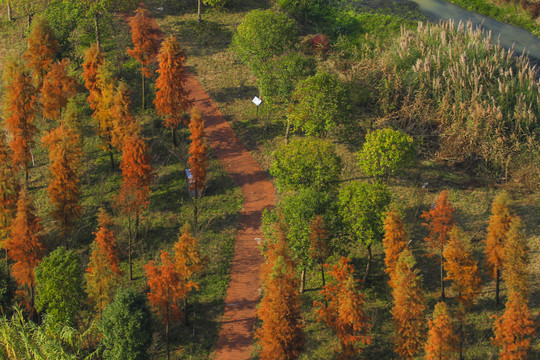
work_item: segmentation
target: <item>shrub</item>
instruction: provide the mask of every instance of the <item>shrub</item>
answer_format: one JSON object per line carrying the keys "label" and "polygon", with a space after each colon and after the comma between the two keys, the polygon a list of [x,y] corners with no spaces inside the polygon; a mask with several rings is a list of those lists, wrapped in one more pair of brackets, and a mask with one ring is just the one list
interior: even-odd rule
{"label": "shrub", "polygon": [[299,82],[293,94],[293,99],[295,102],[290,111],[289,118],[294,128],[304,131],[308,135],[316,135],[324,137],[333,132],[340,126],[348,124],[350,116],[349,93],[345,86],[337,80],[337,76],[325,73],[319,73]]}
{"label": "shrub", "polygon": [[297,37],[296,24],[284,14],[280,14],[270,10],[255,10],[247,14],[243,22],[239,25],[234,34],[232,42],[232,47],[242,61],[249,65],[252,71],[256,73],[259,67],[266,61],[276,55],[280,55],[294,46]]}
{"label": "shrub", "polygon": [[387,128],[387,129],[378,130],[371,132],[366,135],[366,140],[361,150],[358,154],[359,167],[366,176],[377,177],[387,177],[412,164],[415,160],[416,152],[412,138],[404,133]]}

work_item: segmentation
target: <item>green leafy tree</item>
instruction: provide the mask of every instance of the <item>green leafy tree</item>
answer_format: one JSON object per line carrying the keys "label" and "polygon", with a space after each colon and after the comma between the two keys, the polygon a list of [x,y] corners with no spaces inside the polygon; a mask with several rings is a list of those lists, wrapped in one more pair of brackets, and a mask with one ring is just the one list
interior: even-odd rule
{"label": "green leafy tree", "polygon": [[366,135],[366,139],[361,151],[358,154],[358,163],[362,171],[366,176],[375,177],[387,177],[392,175],[404,168],[413,164],[416,156],[416,149],[412,138],[401,132],[387,128],[385,129],[372,131]]}
{"label": "green leafy tree", "polygon": [[338,80],[337,76],[326,73],[319,73],[299,82],[294,91],[292,98],[294,103],[291,107],[288,118],[287,135],[288,137],[289,121],[295,130],[300,130],[304,132],[308,135],[314,135],[325,137],[334,132],[341,126],[345,126],[349,123],[350,117],[349,93],[346,87]]}
{"label": "green leafy tree", "polygon": [[382,239],[384,234],[383,226],[385,215],[391,201],[391,195],[386,185],[380,183],[368,184],[370,183],[352,182],[340,190],[339,197],[339,211],[342,218],[346,231],[352,239],[360,243],[366,247],[368,251],[368,260],[364,277],[363,279],[365,284],[369,275],[372,258],[372,245],[382,243]]}
{"label": "green leafy tree", "polygon": [[282,144],[274,154],[274,161],[270,169],[270,173],[276,178],[276,185],[279,191],[290,190],[295,190],[303,188],[312,188],[327,191],[337,186],[340,180],[340,176],[342,168],[342,162],[340,158],[337,154],[334,146],[330,141],[326,140],[311,138],[298,138],[293,140],[288,144]]}
{"label": "green leafy tree", "polygon": [[312,267],[315,263],[311,255],[311,222],[318,215],[322,216],[326,224],[335,224],[336,219],[337,207],[331,193],[309,189],[302,189],[294,193],[289,193],[284,196],[279,206],[281,213],[286,224],[288,244],[299,264],[302,270],[300,292],[303,293],[305,286],[305,276],[307,269]]}
{"label": "green leafy tree", "polygon": [[98,327],[102,336],[101,343],[105,348],[103,358],[109,360],[144,360],[148,359],[147,349],[150,344],[152,339],[151,314],[144,294],[139,293],[133,289],[120,289],[117,293],[113,302],[104,310],[102,320],[98,323]]}
{"label": "green leafy tree", "polygon": [[83,286],[83,276],[81,262],[76,252],[72,250],[67,250],[63,247],[59,247],[45,258],[42,261],[34,270],[36,279],[36,309],[39,311],[46,311],[47,315],[47,321],[53,324],[71,325],[75,325],[75,317],[80,309],[80,305],[85,298]]}
{"label": "green leafy tree", "polygon": [[281,105],[289,102],[297,83],[301,80],[313,74],[316,65],[313,57],[309,57],[297,52],[293,52],[282,55],[276,56],[263,63],[258,71],[257,84],[262,100],[271,105]]}
{"label": "green leafy tree", "polygon": [[30,28],[34,15],[46,8],[52,0],[12,0],[7,4],[10,4],[13,9],[20,14],[21,14],[27,18],[27,28]]}
{"label": "green leafy tree", "polygon": [[279,55],[292,48],[296,40],[297,32],[295,22],[282,13],[277,13],[272,10],[261,10],[257,9],[252,11],[245,16],[244,20],[237,28],[233,36],[232,45],[236,53],[243,62],[247,63],[251,70],[256,73],[260,65],[275,55]]}

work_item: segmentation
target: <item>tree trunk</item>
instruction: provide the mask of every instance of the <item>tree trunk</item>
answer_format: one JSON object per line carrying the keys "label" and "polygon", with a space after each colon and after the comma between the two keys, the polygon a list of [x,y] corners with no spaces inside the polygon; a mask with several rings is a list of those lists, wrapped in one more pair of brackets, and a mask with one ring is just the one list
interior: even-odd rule
{"label": "tree trunk", "polygon": [[198,216],[198,200],[195,196],[193,200],[194,202],[194,225],[193,232],[195,233],[197,232]]}
{"label": "tree trunk", "polygon": [[28,192],[29,182],[29,171],[28,167],[25,167],[25,188]]}
{"label": "tree trunk", "polygon": [[174,125],[171,129],[172,137],[173,146],[176,148],[178,146],[176,136],[175,128]]}
{"label": "tree trunk", "polygon": [[145,110],[145,77],[143,72],[141,70],[142,84],[142,110]]}
{"label": "tree trunk", "polygon": [[445,300],[445,289],[444,278],[443,257],[442,252],[441,250],[440,259],[440,273],[441,291],[441,298],[444,302]]}
{"label": "tree trunk", "polygon": [[128,254],[129,274],[129,278],[131,282],[133,280],[132,269],[132,238],[131,223],[131,219],[129,216],[128,221]]}
{"label": "tree trunk", "polygon": [[99,22],[99,16],[96,12],[94,15],[94,19],[95,33],[97,47],[100,48],[100,39]]}
{"label": "tree trunk", "polygon": [[464,340],[464,336],[463,325],[465,318],[465,311],[463,308],[462,310],[458,310],[459,312],[459,335],[460,339],[459,344],[459,358],[460,360],[464,360],[463,352]]}
{"label": "tree trunk", "polygon": [[109,154],[111,166],[111,170],[114,171],[115,169],[114,157],[113,153],[113,149],[111,143],[111,138],[109,135],[109,145],[108,143],[109,150]]}
{"label": "tree trunk", "polygon": [[187,326],[189,325],[188,310],[188,302],[187,295],[184,299],[184,322],[185,326]]}
{"label": "tree trunk", "polygon": [[371,244],[367,246],[368,254],[368,261],[367,261],[365,273],[363,279],[363,284],[366,285],[368,280],[368,278],[370,271],[371,266],[372,258]]}
{"label": "tree trunk", "polygon": [[290,122],[290,120],[291,119],[287,118],[287,124],[285,137],[286,145],[288,145],[289,141]]}
{"label": "tree trunk", "polygon": [[167,360],[171,359],[170,358],[169,352],[170,354],[169,347],[169,309],[167,305],[167,315],[165,335],[166,337],[166,348]]}
{"label": "tree trunk", "polygon": [[300,294],[303,294],[305,290],[305,284],[306,270],[307,270],[305,266],[302,270],[301,275],[300,290]]}
{"label": "tree trunk", "polygon": [[[321,270],[322,284],[323,290],[325,286],[325,280],[324,265],[325,264],[321,263]],[[328,308],[328,302],[325,296],[325,307]]]}
{"label": "tree trunk", "polygon": [[201,0],[198,0],[198,17],[197,19],[200,24],[201,21]]}
{"label": "tree trunk", "polygon": [[30,29],[32,21],[33,16],[32,14],[28,14],[27,17],[27,28]]}
{"label": "tree trunk", "polygon": [[496,271],[496,305],[499,306],[500,304],[500,271],[498,268]]}
{"label": "tree trunk", "polygon": [[13,20],[12,15],[11,0],[7,1],[7,11],[8,21],[12,21]]}

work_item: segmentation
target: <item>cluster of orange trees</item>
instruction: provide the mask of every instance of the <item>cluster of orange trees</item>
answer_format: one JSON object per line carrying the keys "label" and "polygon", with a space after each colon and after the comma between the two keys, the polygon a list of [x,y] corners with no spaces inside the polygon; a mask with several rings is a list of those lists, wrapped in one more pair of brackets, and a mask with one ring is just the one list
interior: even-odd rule
{"label": "cluster of orange trees", "polygon": [[[441,359],[464,358],[466,313],[473,305],[482,287],[478,262],[474,257],[465,233],[455,224],[453,208],[444,189],[430,209],[421,215],[429,232],[425,240],[430,255],[437,257],[440,264],[441,282],[441,300],[435,306],[432,318],[426,321],[427,304],[420,274],[403,221],[395,211],[388,211],[384,221],[384,237],[385,263],[393,300],[392,315],[394,328],[395,352],[402,359],[414,359],[424,349],[426,359]],[[502,274],[507,290],[506,308],[502,316],[495,316],[492,343],[500,349],[500,359],[524,359],[531,345],[531,339],[535,332],[534,321],[528,308],[527,267],[528,263],[526,239],[523,224],[519,217],[511,212],[507,193],[503,192],[494,199],[485,242],[487,265],[496,281],[496,300],[499,304],[499,280]],[[263,324],[256,335],[261,346],[261,359],[296,359],[304,348],[303,324],[300,312],[300,295],[295,274],[295,261],[291,258],[287,243],[287,230],[281,217],[272,239],[266,246],[264,263],[261,276],[264,290],[264,295],[258,311]],[[354,269],[349,259],[342,257],[336,265],[322,264],[330,257],[329,236],[321,216],[315,216],[311,223],[311,257],[321,265],[323,286],[320,292],[322,300],[314,303],[319,321],[323,321],[335,332],[340,342],[339,359],[352,359],[362,351],[362,346],[371,342],[370,320],[363,310],[364,298],[354,277]],[[456,299],[450,302],[445,292],[445,282],[449,282]],[[325,285],[324,268],[329,270],[331,281]]]}
{"label": "cluster of orange trees", "polygon": [[[11,274],[20,287],[19,294],[30,313],[34,314],[35,284],[34,270],[47,253],[43,240],[43,230],[33,208],[29,184],[29,174],[33,160],[32,146],[38,136],[49,153],[49,178],[48,195],[61,239],[55,246],[69,244],[68,240],[81,213],[80,171],[83,152],[81,131],[72,120],[73,115],[68,106],[69,100],[82,90],[76,79],[70,72],[69,59],[54,60],[58,55],[59,47],[47,22],[38,18],[33,25],[23,59],[9,62],[5,67],[4,117],[7,134],[0,134],[0,243],[11,263]],[[122,182],[115,199],[115,209],[128,219],[129,237],[128,255],[129,261],[129,279],[132,280],[132,246],[138,235],[139,219],[147,204],[155,175],[148,146],[141,133],[141,126],[133,112],[130,97],[130,90],[126,82],[117,80],[98,44],[94,44],[85,53],[83,72],[84,85],[89,93],[87,98],[103,147],[109,154],[112,170],[115,170],[114,151],[121,153],[120,167]],[[172,36],[163,41],[161,31],[146,9],[142,7],[137,10],[129,23],[134,47],[126,51],[141,64],[143,107],[145,95],[145,79],[155,76],[150,66],[157,59],[158,65],[154,105],[159,115],[163,117],[165,126],[172,130],[174,146],[178,145],[173,131],[181,124],[188,125],[191,132],[190,163],[193,176],[191,187],[199,197],[205,185],[207,166],[207,148],[204,131],[204,120],[198,110],[193,107],[186,88],[185,55],[176,39]],[[176,245],[173,259],[164,251],[161,265],[156,267],[152,262],[145,267],[148,277],[150,303],[162,314],[166,324],[181,313],[175,304],[181,299],[186,299],[188,292],[198,284],[190,278],[202,267],[196,242],[186,227]],[[87,295],[95,305],[96,312],[100,314],[113,297],[121,273],[110,219],[105,210],[101,208],[87,272]],[[187,117],[183,114],[193,108],[192,117]]]}

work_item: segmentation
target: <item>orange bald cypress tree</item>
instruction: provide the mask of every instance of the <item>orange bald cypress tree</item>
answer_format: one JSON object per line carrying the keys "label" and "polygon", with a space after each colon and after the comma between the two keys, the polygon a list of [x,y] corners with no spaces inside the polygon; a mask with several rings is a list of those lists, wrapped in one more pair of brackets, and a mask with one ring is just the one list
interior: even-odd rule
{"label": "orange bald cypress tree", "polygon": [[[189,224],[186,223],[182,229],[178,240],[174,246],[174,260],[176,271],[180,274],[181,280],[187,283],[191,283],[198,287],[198,282],[193,281],[193,277],[203,269],[203,260],[199,251],[197,239],[191,235]],[[187,292],[184,301],[184,318],[186,325],[188,322],[188,296]]]}
{"label": "orange bald cypress tree", "polygon": [[383,227],[384,231],[383,244],[385,252],[385,260],[386,268],[385,272],[390,276],[389,284],[393,288],[393,278],[397,262],[400,255],[407,245],[407,235],[402,220],[396,212],[390,210],[385,218]]}
{"label": "orange bald cypress tree", "polygon": [[34,125],[34,121],[36,112],[36,91],[32,84],[32,80],[21,64],[15,63],[8,63],[4,73],[6,85],[4,104],[6,126],[11,135],[10,147],[12,150],[12,162],[14,167],[21,167],[25,173],[26,185],[28,185],[29,172],[28,171],[28,165],[31,159],[31,147],[34,135],[37,129]]}
{"label": "orange bald cypress tree", "polygon": [[439,196],[435,205],[428,211],[425,212],[420,216],[427,222],[422,224],[427,227],[429,231],[429,236],[424,239],[432,252],[439,255],[440,267],[441,294],[441,298],[445,300],[445,290],[443,264],[443,252],[445,244],[448,242],[449,237],[449,233],[454,224],[454,210],[448,198],[448,194],[446,190],[443,190]]}
{"label": "orange bald cypress tree", "polygon": [[159,49],[159,43],[162,36],[162,33],[157,23],[151,16],[150,12],[145,7],[139,7],[130,21],[129,25],[131,29],[132,41],[135,48],[127,50],[128,54],[136,59],[142,66],[141,74],[142,84],[142,108],[145,109],[145,77],[150,78],[154,75],[148,67],[157,54]]}
{"label": "orange bald cypress tree", "polygon": [[428,323],[429,330],[427,340],[425,344],[425,360],[449,360],[454,359],[457,352],[457,346],[456,348],[457,339],[453,329],[453,322],[447,305],[444,302],[440,302],[435,305],[433,316],[433,320],[429,320]]}
{"label": "orange bald cypress tree", "polygon": [[504,314],[500,317],[494,316],[495,320],[493,330],[495,337],[491,339],[493,344],[500,348],[499,359],[504,360],[523,360],[528,359],[528,352],[531,347],[531,341],[536,332],[536,325],[528,306],[526,299],[520,293],[511,292],[507,301]]}
{"label": "orange bald cypress tree", "polygon": [[295,265],[290,255],[285,239],[285,232],[280,224],[279,237],[275,242],[269,243],[265,254],[266,260],[262,267],[261,277],[264,291],[257,313],[262,325],[256,332],[255,337],[262,348],[259,356],[261,360],[270,360],[277,359],[290,360],[297,359],[303,350],[305,341],[300,309],[300,301],[298,289],[298,281],[295,276]]}
{"label": "orange bald cypress tree", "polygon": [[205,185],[208,165],[207,146],[205,139],[204,122],[198,109],[194,108],[191,115],[191,120],[189,125],[189,129],[191,133],[190,137],[191,143],[189,150],[190,156],[188,160],[192,178],[190,182],[190,190],[195,191],[194,206],[194,217],[195,229],[197,225],[198,213],[198,201],[202,195]]}
{"label": "orange bald cypress tree", "polygon": [[507,289],[509,293],[517,293],[526,299],[528,295],[528,247],[527,245],[523,222],[519,216],[514,216],[509,225],[506,242],[503,249],[505,261],[503,275]]}
{"label": "orange bald cypress tree", "polygon": [[119,277],[122,273],[118,267],[119,259],[118,261],[117,250],[114,239],[115,237],[114,232],[110,229],[111,225],[111,221],[109,216],[105,210],[101,207],[98,217],[98,230],[95,234],[95,240],[91,252],[89,264],[86,271],[87,291],[89,297],[100,317],[103,310],[113,299],[115,291],[119,281]]}
{"label": "orange bald cypress tree", "polygon": [[58,120],[61,114],[61,110],[66,107],[69,98],[76,94],[76,83],[74,78],[68,75],[67,70],[69,63],[69,59],[63,59],[62,61],[52,64],[51,69],[45,76],[41,90],[43,109],[43,113],[44,117],[54,120]]}
{"label": "orange bald cypress tree", "polygon": [[[122,174],[122,182],[117,199],[117,203],[119,207],[128,219],[129,243],[128,247],[129,269],[129,276],[132,280],[132,247],[138,236],[139,219],[143,209],[147,207],[151,183],[153,182],[154,174],[148,147],[145,141],[137,134],[125,137],[122,148],[122,157],[120,167]],[[135,227],[134,232],[131,231],[133,218],[135,219]]]}
{"label": "orange bald cypress tree", "polygon": [[425,303],[425,297],[420,285],[421,277],[418,270],[415,269],[416,261],[410,249],[405,248],[400,255],[395,269],[393,294],[394,304],[392,311],[396,342],[395,352],[403,359],[413,359],[422,346],[425,329],[424,319]]}
{"label": "orange bald cypress tree", "polygon": [[103,64],[105,59],[104,55],[100,50],[98,44],[92,44],[85,53],[85,60],[83,64],[83,70],[84,68],[83,77],[85,82],[85,86],[89,93],[88,99],[90,106],[91,110],[96,110],[97,106],[97,97],[99,96],[100,92],[98,85],[98,73],[99,69]]}
{"label": "orange bald cypress tree", "polygon": [[154,103],[158,114],[164,117],[164,125],[171,130],[174,147],[177,146],[175,134],[175,128],[181,123],[187,124],[183,115],[191,106],[191,101],[189,98],[189,92],[185,87],[186,76],[184,66],[185,58],[185,54],[180,48],[178,41],[172,36],[163,42],[158,57],[159,62],[158,77],[156,81],[156,97]]}
{"label": "orange bald cypress tree", "polygon": [[323,219],[320,215],[316,215],[314,219],[310,222],[310,241],[311,239],[310,255],[313,260],[321,266],[321,276],[323,288],[326,285],[325,282],[324,264],[330,255],[330,250],[328,244],[329,239],[328,235]]}
{"label": "orange bald cypress tree", "polygon": [[63,234],[67,235],[71,226],[75,223],[81,213],[81,208],[79,204],[80,193],[79,182],[79,170],[82,152],[79,136],[72,130],[61,124],[59,127],[46,134],[42,139],[42,143],[48,148],[49,152],[50,172],[51,176],[48,188],[48,193],[52,204],[54,205],[53,216],[60,224]]}
{"label": "orange bald cypress tree", "polygon": [[130,108],[131,106],[130,92],[127,84],[122,80],[118,85],[116,90],[112,112],[112,124],[111,143],[117,150],[121,150],[125,138],[131,135],[139,134],[140,130],[140,126],[133,114]]}
{"label": "orange bald cypress tree", "polygon": [[[368,318],[364,312],[363,307],[365,302],[364,297],[357,289],[359,280],[354,279],[354,268],[349,259],[342,257],[337,265],[333,266],[328,273],[331,278],[331,282],[323,288],[321,292],[329,306],[325,306],[320,302],[314,301],[318,321],[325,321],[328,326],[333,329],[340,341],[341,349],[338,358],[343,360],[354,359],[356,355],[361,353],[360,343],[365,345],[371,343],[371,337],[370,333],[371,325]],[[331,268],[327,264],[326,268]]]}
{"label": "orange bald cypress tree", "polygon": [[182,300],[192,288],[197,287],[196,283],[182,281],[181,276],[177,271],[175,264],[167,252],[161,251],[161,264],[158,268],[153,260],[144,266],[150,291],[147,293],[150,305],[153,309],[161,318],[165,326],[167,358],[169,358],[169,326],[172,321],[176,321],[182,316],[179,305]]}
{"label": "orange bald cypress tree", "polygon": [[460,341],[459,343],[460,359],[462,356],[465,337],[464,330],[464,324],[466,320],[466,311],[472,306],[474,301],[479,294],[481,286],[481,281],[477,261],[475,260],[469,247],[469,243],[465,239],[465,235],[461,229],[454,227],[449,234],[450,240],[446,245],[443,253],[445,260],[444,266],[447,273],[446,280],[452,280],[452,287],[457,294],[457,299],[461,306],[458,312]]}
{"label": "orange bald cypress tree", "polygon": [[486,245],[485,251],[486,253],[486,258],[490,271],[491,276],[495,278],[496,282],[496,304],[500,305],[500,278],[503,267],[503,250],[512,216],[509,207],[510,201],[507,192],[501,192],[494,198],[491,208],[491,212],[492,214],[490,218],[485,241]]}
{"label": "orange bald cypress tree", "polygon": [[443,254],[445,260],[444,265],[447,275],[445,279],[452,281],[452,287],[457,294],[457,300],[467,308],[471,307],[474,301],[479,294],[481,287],[481,280],[477,262],[474,258],[472,252],[463,232],[460,228],[456,227],[450,233],[450,240],[446,245]]}
{"label": "orange bald cypress tree", "polygon": [[54,57],[59,49],[57,41],[54,37],[52,30],[45,18],[39,17],[33,23],[29,38],[28,39],[28,48],[24,55],[24,59],[27,61],[28,65],[33,71],[34,83],[37,89],[41,89],[45,74],[50,70]]}
{"label": "orange bald cypress tree", "polygon": [[40,219],[35,216],[27,193],[23,190],[19,196],[16,215],[10,227],[10,237],[5,243],[5,247],[8,252],[8,256],[15,262],[12,266],[12,275],[19,285],[25,287],[28,292],[27,302],[30,308],[33,308],[34,300],[34,288],[35,284],[34,269],[42,259],[45,251],[45,247],[41,239],[41,234],[42,228],[40,224]]}
{"label": "orange bald cypress tree", "polygon": [[[5,246],[4,242],[9,238],[9,229],[14,218],[16,210],[17,196],[17,184],[11,163],[11,155],[9,151],[3,131],[0,131],[0,248],[5,250]],[[7,260],[7,250],[6,252],[6,262]]]}
{"label": "orange bald cypress tree", "polygon": [[98,133],[104,145],[108,149],[111,164],[111,168],[113,171],[115,167],[114,162],[113,150],[114,114],[116,87],[116,80],[113,76],[112,72],[105,64],[99,67],[97,75],[97,87],[98,91],[94,93],[95,108],[92,116],[95,121],[99,124]]}

